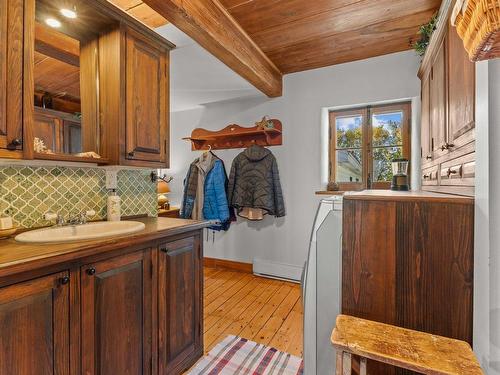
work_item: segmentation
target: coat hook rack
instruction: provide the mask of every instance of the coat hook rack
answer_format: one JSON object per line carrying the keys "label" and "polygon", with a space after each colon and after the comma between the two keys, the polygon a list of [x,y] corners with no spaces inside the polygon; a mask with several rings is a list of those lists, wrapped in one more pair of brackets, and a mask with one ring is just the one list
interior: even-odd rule
{"label": "coat hook rack", "polygon": [[282,124],[280,120],[264,118],[260,121],[255,123],[254,127],[245,127],[235,124],[231,124],[220,130],[216,131],[212,131],[201,128],[197,128],[193,130],[190,137],[186,137],[182,139],[191,141],[193,151],[200,150],[207,150],[211,147],[212,150],[221,149],[228,149],[248,147],[255,144],[263,146],[273,146],[282,145]]}

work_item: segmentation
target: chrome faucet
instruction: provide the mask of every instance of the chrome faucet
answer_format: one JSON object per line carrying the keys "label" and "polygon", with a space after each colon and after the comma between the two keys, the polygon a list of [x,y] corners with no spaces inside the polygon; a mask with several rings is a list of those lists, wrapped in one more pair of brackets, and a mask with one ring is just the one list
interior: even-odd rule
{"label": "chrome faucet", "polygon": [[82,225],[87,223],[87,219],[91,217],[95,216],[96,212],[93,210],[86,210],[88,211],[81,212],[75,215],[71,215],[67,220],[61,213],[56,213],[48,212],[44,214],[45,220],[50,221],[55,221],[55,226],[63,226]]}

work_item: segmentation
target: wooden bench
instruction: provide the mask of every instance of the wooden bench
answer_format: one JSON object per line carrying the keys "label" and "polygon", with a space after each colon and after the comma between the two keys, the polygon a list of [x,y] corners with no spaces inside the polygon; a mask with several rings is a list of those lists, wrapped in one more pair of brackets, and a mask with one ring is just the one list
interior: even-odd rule
{"label": "wooden bench", "polygon": [[360,375],[367,375],[367,359],[421,373],[434,375],[441,374],[449,375],[454,374],[469,375],[484,374],[469,344],[462,341],[388,325],[345,315],[339,315],[330,340],[337,351],[337,360],[336,375],[351,375],[351,355],[360,356]]}

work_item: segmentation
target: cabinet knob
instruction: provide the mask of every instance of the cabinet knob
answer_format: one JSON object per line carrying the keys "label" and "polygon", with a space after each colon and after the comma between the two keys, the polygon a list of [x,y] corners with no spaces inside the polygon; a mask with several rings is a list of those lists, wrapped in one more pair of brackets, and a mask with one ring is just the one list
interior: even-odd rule
{"label": "cabinet knob", "polygon": [[17,148],[17,147],[22,145],[22,143],[21,139],[15,138],[17,139],[13,139],[7,146],[7,149],[11,149],[12,150]]}
{"label": "cabinet knob", "polygon": [[431,155],[427,155],[426,158],[427,160],[431,160],[432,158],[432,156]]}
{"label": "cabinet knob", "polygon": [[454,147],[454,144],[450,143],[446,143],[442,145],[441,148],[442,151],[450,149],[450,148]]}
{"label": "cabinet knob", "polygon": [[86,272],[89,276],[91,276],[95,274],[96,272],[95,268],[92,267],[92,268],[87,269]]}
{"label": "cabinet knob", "polygon": [[453,174],[457,174],[458,172],[459,171],[449,168],[447,172],[448,176],[448,177]]}
{"label": "cabinet knob", "polygon": [[70,279],[70,277],[69,276],[65,276],[61,278],[60,279],[60,283],[61,285],[65,285],[69,283]]}
{"label": "cabinet knob", "polygon": [[430,176],[428,174],[424,174],[423,177],[425,179],[429,178]]}

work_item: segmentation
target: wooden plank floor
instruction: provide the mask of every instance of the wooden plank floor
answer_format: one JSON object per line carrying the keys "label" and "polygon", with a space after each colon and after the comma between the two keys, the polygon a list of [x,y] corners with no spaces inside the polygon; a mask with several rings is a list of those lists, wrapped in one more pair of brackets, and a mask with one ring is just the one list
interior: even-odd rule
{"label": "wooden plank floor", "polygon": [[205,268],[204,319],[204,333],[205,353],[211,350],[215,345],[229,334],[237,335],[262,344],[268,345],[300,357],[302,356],[303,316],[300,288],[298,284],[258,277],[250,274],[210,268]]}

